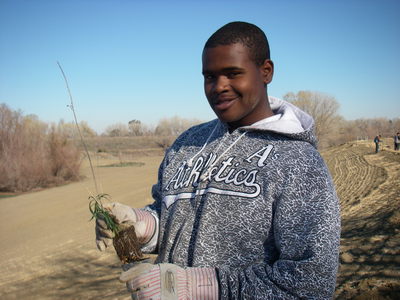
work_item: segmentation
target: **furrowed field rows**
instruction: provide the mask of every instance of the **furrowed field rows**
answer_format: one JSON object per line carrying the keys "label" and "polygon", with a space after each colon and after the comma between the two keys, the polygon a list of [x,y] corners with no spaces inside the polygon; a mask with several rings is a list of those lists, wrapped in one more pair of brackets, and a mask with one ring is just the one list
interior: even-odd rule
{"label": "furrowed field rows", "polygon": [[384,168],[368,163],[364,156],[371,154],[371,149],[365,146],[350,144],[346,144],[328,151],[324,152],[323,156],[330,170],[335,183],[338,195],[341,202],[342,212],[343,213],[349,212],[351,208],[360,203],[360,200],[368,195],[387,179],[387,174]]}
{"label": "furrowed field rows", "polygon": [[399,170],[400,154],[386,149],[378,154],[374,153],[373,145],[361,142],[347,144],[327,150],[322,154],[329,167],[333,177],[341,203],[342,226],[340,254],[340,264],[335,299],[399,299],[400,291],[400,192],[400,174]]}

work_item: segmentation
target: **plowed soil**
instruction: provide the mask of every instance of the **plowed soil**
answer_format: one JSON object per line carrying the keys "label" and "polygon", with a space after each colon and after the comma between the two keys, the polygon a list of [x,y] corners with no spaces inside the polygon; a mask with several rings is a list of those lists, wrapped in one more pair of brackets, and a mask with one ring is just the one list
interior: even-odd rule
{"label": "plowed soil", "polygon": [[[81,182],[8,198],[0,198],[0,299],[131,299],[124,286],[117,279],[121,271],[120,264],[113,250],[98,252],[94,239],[94,221],[89,221],[90,217],[87,198],[90,192],[95,193],[89,174],[86,170],[87,179]],[[363,143],[350,143],[324,151],[323,155],[332,173],[341,202],[342,216],[341,264],[337,284],[336,299],[400,299],[400,153],[386,150],[374,155],[374,145]],[[157,169],[162,157],[158,156],[136,158],[145,165],[136,164],[132,167],[120,167],[96,168],[99,181],[102,185],[101,192],[109,193],[113,200],[137,207],[142,207],[152,201],[150,193],[151,186],[156,180]],[[95,164],[102,165],[116,162],[104,159],[98,159]]]}
{"label": "plowed soil", "polygon": [[340,260],[340,268],[338,277],[336,295],[336,299],[400,299],[400,168],[400,153],[388,150],[375,154],[372,144],[360,143],[349,143],[322,153],[331,171],[341,203],[342,226]]}

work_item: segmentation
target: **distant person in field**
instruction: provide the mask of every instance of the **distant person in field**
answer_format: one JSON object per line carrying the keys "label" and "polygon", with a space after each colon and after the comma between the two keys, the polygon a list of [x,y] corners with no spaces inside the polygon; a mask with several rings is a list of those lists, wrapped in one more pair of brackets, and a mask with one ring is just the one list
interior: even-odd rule
{"label": "distant person in field", "polygon": [[378,153],[380,151],[381,135],[377,135],[374,139],[375,147],[375,153]]}
{"label": "distant person in field", "polygon": [[394,137],[394,149],[395,151],[399,150],[400,142],[400,134],[398,131],[397,133]]}
{"label": "distant person in field", "polygon": [[[317,150],[313,118],[286,101],[268,96],[267,85],[272,81],[274,68],[267,39],[263,31],[255,25],[243,22],[232,22],[217,30],[205,44],[202,56],[202,67],[205,94],[218,119],[191,128],[182,134],[167,151],[159,170],[158,182],[152,188],[154,203],[142,209],[132,208],[117,202],[107,207],[120,223],[134,222],[138,236],[144,241],[143,251],[157,253],[156,264],[142,263],[122,274],[134,299],[331,299],[334,293],[338,263],[340,225],[339,204],[331,177],[325,164]],[[96,226],[98,248],[103,250],[110,245],[112,234],[100,219]]]}

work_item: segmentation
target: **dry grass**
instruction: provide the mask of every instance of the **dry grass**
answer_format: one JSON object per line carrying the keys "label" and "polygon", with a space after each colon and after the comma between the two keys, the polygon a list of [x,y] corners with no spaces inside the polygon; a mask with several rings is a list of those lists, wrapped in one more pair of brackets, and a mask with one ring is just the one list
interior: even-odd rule
{"label": "dry grass", "polygon": [[89,150],[93,153],[103,153],[110,154],[114,156],[124,156],[137,157],[147,155],[151,156],[164,154],[166,148],[170,146],[176,137],[174,136],[158,136],[152,135],[150,136],[139,136],[117,137],[102,136],[86,138],[85,140]]}

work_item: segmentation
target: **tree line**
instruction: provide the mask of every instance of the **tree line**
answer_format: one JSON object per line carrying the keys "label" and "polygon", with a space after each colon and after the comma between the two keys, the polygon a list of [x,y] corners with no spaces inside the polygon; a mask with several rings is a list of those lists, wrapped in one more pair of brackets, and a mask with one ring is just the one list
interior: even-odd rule
{"label": "tree line", "polygon": [[[300,91],[296,93],[290,92],[282,97],[287,101],[297,106],[314,118],[315,124],[315,133],[319,142],[319,148],[325,148],[345,143],[354,140],[364,140],[373,139],[376,135],[380,134],[384,137],[391,137],[400,131],[400,118],[389,119],[387,118],[364,118],[353,120],[346,120],[339,114],[340,105],[336,98],[330,95],[321,92],[313,91]],[[176,116],[171,118],[164,118],[153,128],[143,123],[139,120],[132,120],[127,124],[121,123],[110,125],[102,135],[109,136],[146,136],[150,135],[163,136],[177,136],[185,130],[194,125],[202,122],[199,120],[192,120],[181,118]]]}
{"label": "tree line", "polygon": [[195,125],[202,123],[202,121],[197,119],[190,119],[182,118],[178,116],[174,116],[169,118],[162,118],[156,126],[150,126],[144,123],[139,120],[134,119],[128,122],[127,124],[123,123],[116,123],[111,125],[107,127],[102,135],[107,136],[163,136],[177,136],[187,129]]}
{"label": "tree line", "polygon": [[340,106],[335,97],[320,92],[310,91],[300,91],[295,94],[291,92],[286,94],[283,98],[297,106],[312,116],[315,122],[315,132],[318,139],[320,149],[342,144],[354,140],[372,140],[376,135],[380,134],[384,137],[393,137],[396,133],[400,131],[400,118],[389,119],[387,118],[364,118],[353,120],[345,120],[339,113]]}
{"label": "tree line", "polygon": [[[13,111],[5,104],[0,104],[0,192],[26,191],[38,187],[44,187],[79,179],[79,169],[82,158],[79,147],[76,125],[62,120],[57,124],[48,124],[41,121],[34,115],[25,116],[19,111]],[[320,92],[310,91],[300,91],[296,93],[287,93],[283,98],[297,106],[312,116],[315,121],[315,130],[319,143],[319,148],[326,148],[356,140],[371,140],[380,133],[384,137],[393,137],[400,129],[400,118],[365,118],[354,120],[345,120],[339,113],[339,104],[335,97]],[[161,119],[156,126],[149,126],[136,119],[131,120],[127,124],[119,123],[108,126],[105,131],[100,135],[95,131],[84,121],[79,123],[80,130],[85,138],[104,136],[111,137],[125,137],[154,136],[159,147],[166,149],[173,141],[175,137],[190,127],[203,122],[200,120],[175,117]]]}

